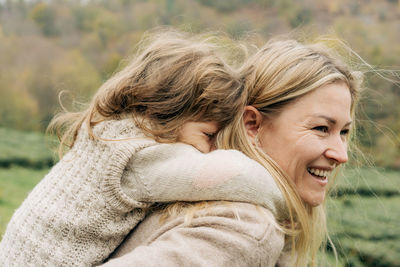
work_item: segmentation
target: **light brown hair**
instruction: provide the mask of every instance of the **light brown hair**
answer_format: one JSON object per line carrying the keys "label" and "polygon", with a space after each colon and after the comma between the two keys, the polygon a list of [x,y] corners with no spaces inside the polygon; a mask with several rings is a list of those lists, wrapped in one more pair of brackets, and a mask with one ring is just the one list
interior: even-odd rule
{"label": "light brown hair", "polygon": [[[293,40],[272,40],[265,45],[250,57],[244,64],[240,71],[248,93],[247,105],[253,106],[259,110],[263,116],[275,116],[287,105],[311,91],[327,84],[339,81],[344,82],[349,88],[352,98],[352,108],[351,113],[354,118],[355,106],[359,96],[362,74],[349,68],[334,50],[321,43],[309,44],[303,44]],[[271,174],[280,188],[286,201],[290,216],[290,223],[281,222],[282,229],[292,238],[292,248],[297,257],[293,265],[298,266],[317,265],[317,253],[327,238],[326,219],[324,204],[314,208],[303,202],[297,192],[294,184],[276,163],[265,153],[259,148],[253,145],[249,139],[242,118],[242,114],[239,114],[233,123],[224,129],[218,136],[218,147],[228,149],[237,149],[264,166]]]}
{"label": "light brown hair", "polygon": [[90,128],[98,122],[109,119],[116,119],[127,116],[132,118],[145,134],[160,142],[172,142],[176,141],[178,129],[187,121],[213,121],[218,123],[221,128],[230,123],[234,117],[241,109],[246,97],[242,84],[235,73],[218,53],[217,47],[212,37],[197,36],[165,29],[149,33],[140,43],[137,53],[127,65],[104,83],[96,93],[86,110],[74,113],[70,112],[65,112],[55,117],[49,126],[49,130],[55,130],[61,138],[61,144],[72,148],[78,131],[83,123],[87,124],[91,137],[96,138]]}

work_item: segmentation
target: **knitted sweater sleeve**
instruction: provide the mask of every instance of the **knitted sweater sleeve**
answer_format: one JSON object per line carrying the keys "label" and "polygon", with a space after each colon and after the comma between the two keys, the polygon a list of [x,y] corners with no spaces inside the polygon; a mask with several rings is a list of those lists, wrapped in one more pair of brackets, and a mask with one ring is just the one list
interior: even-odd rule
{"label": "knitted sweater sleeve", "polygon": [[258,163],[237,150],[218,150],[205,154],[200,152],[192,146],[180,143],[174,144],[159,144],[145,148],[136,153],[128,165],[121,182],[122,189],[127,195],[140,202],[164,202],[187,201],[221,200],[247,202],[264,206],[275,215],[282,215],[285,209],[282,195],[271,175]]}

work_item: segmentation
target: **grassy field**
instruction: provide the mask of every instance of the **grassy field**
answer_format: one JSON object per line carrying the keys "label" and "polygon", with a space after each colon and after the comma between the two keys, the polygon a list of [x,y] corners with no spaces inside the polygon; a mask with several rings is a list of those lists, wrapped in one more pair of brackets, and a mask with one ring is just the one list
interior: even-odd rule
{"label": "grassy field", "polygon": [[39,170],[31,169],[20,167],[14,167],[7,169],[0,169],[0,236],[4,233],[5,228],[14,211],[22,202],[29,192],[43,177],[48,170],[46,169]]}
{"label": "grassy field", "polygon": [[[400,171],[389,171],[381,169],[359,169],[355,170],[345,170],[343,175],[337,178],[337,183],[327,204],[328,208],[328,225],[331,237],[339,254],[339,267],[343,266],[347,267],[368,266],[380,267],[387,266],[393,267],[400,266]],[[11,158],[18,158],[17,162],[11,162],[7,168],[0,168],[0,237],[4,233],[6,225],[13,213],[30,191],[43,177],[48,171],[48,167],[40,168],[38,166],[47,166],[45,162],[52,158],[52,154],[48,149],[47,141],[39,134],[29,134],[18,133],[19,142],[7,143],[0,139],[0,160],[7,158],[2,154],[5,150]],[[12,140],[13,138],[7,130],[0,131],[0,136]],[[333,267],[333,254],[328,254],[328,260]],[[29,143],[33,139],[42,141],[32,144],[31,150]],[[22,153],[19,148],[25,148],[29,153]],[[34,158],[34,153],[38,153],[38,157]],[[36,160],[37,164],[32,164]],[[13,150],[12,147],[18,148]]]}
{"label": "grassy field", "polygon": [[328,204],[328,224],[333,242],[338,250],[343,263],[341,266],[400,266],[400,171],[392,171],[376,169],[367,169],[347,170],[342,177],[338,178],[335,188],[332,193],[332,197]]}
{"label": "grassy field", "polygon": [[54,164],[54,153],[50,150],[50,146],[55,142],[54,138],[50,138],[40,133],[28,132],[30,133],[9,129],[0,128],[0,167],[9,167],[12,165],[18,165],[37,169],[49,167]]}

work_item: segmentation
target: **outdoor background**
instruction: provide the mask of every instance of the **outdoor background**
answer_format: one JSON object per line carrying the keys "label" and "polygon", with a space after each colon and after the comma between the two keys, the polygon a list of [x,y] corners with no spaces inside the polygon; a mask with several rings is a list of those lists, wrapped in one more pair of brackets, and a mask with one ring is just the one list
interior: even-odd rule
{"label": "outdoor background", "polygon": [[[110,75],[124,63],[145,31],[159,25],[172,25],[179,29],[194,32],[223,31],[237,41],[257,34],[259,44],[279,34],[293,33],[309,39],[321,35],[342,39],[367,62],[374,67],[360,66],[367,75],[366,83],[368,87],[363,98],[358,130],[361,148],[369,167],[361,167],[353,162],[338,180],[338,185],[332,193],[332,199],[328,204],[331,237],[339,253],[340,261],[339,266],[400,266],[400,88],[399,84],[400,56],[400,0],[336,0],[322,1],[300,0],[230,0],[94,0],[68,1],[0,0],[0,235],[2,235],[12,214],[33,187],[58,159],[50,148],[54,145],[54,138],[45,136],[44,132],[49,121],[60,108],[58,97],[59,91],[68,90],[67,98],[85,102]],[[352,58],[353,66],[362,63]],[[329,252],[329,261],[334,257]]]}

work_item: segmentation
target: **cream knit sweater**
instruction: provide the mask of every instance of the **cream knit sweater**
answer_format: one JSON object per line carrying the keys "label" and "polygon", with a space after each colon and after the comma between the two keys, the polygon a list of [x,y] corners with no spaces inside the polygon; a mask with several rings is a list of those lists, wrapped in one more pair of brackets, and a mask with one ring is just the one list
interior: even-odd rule
{"label": "cream knit sweater", "polygon": [[111,254],[124,238],[145,216],[144,210],[156,202],[212,200],[227,200],[249,202],[262,205],[272,211],[275,216],[281,214],[285,209],[281,194],[273,179],[262,166],[237,151],[229,150],[218,150],[204,155],[189,145],[181,144],[160,144],[144,136],[130,119],[102,122],[94,127],[94,132],[97,136],[118,141],[91,140],[88,136],[87,129],[83,126],[72,149],[51,170],[33,190],[13,216],[0,243],[0,266],[88,266],[100,263]]}
{"label": "cream knit sweater", "polygon": [[[102,267],[160,267],[194,267],[293,267],[291,250],[285,242],[285,234],[277,227],[278,223],[269,210],[249,203],[219,201],[215,202],[208,202],[206,207],[194,209],[190,206],[173,216],[166,217],[166,210],[156,210],[147,216],[128,236]],[[186,218],[190,209],[192,216],[190,220]]]}

